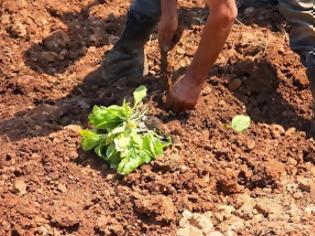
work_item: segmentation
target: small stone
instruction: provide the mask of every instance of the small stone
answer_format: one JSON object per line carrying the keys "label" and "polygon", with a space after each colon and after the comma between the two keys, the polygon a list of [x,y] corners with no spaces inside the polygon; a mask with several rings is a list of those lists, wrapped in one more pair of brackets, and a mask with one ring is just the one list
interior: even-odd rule
{"label": "small stone", "polygon": [[236,201],[235,207],[238,209],[239,209],[244,205],[242,204],[247,204],[254,205],[254,200],[252,199],[250,195],[246,194],[241,194],[237,196]]}
{"label": "small stone", "polygon": [[39,234],[45,236],[49,234],[49,232],[44,226],[40,226],[37,230]]}
{"label": "small stone", "polygon": [[247,148],[250,150],[254,149],[256,146],[256,144],[254,140],[249,140],[247,143]]}
{"label": "small stone", "polygon": [[311,215],[315,215],[315,205],[310,205],[304,208],[306,209],[304,210],[306,214]]}
{"label": "small stone", "polygon": [[291,194],[293,194],[297,191],[298,187],[298,184],[287,184],[286,187],[286,191]]}
{"label": "small stone", "polygon": [[262,214],[258,214],[254,215],[252,219],[254,220],[252,221],[259,222],[263,221],[264,217]]}
{"label": "small stone", "polygon": [[291,203],[288,210],[286,212],[292,217],[294,217],[300,215],[302,212],[299,208],[295,203]]}
{"label": "small stone", "polygon": [[309,179],[303,178],[298,178],[298,185],[299,189],[301,189],[303,191],[307,192],[311,192],[311,181]]}
{"label": "small stone", "polygon": [[180,173],[184,173],[188,171],[190,169],[185,165],[181,165],[179,168]]}
{"label": "small stone", "polygon": [[1,24],[4,25],[10,24],[11,20],[10,19],[10,15],[8,14],[3,14],[1,18]]}
{"label": "small stone", "polygon": [[291,158],[288,159],[288,164],[295,166],[299,163],[295,160],[296,159]]}
{"label": "small stone", "polygon": [[283,207],[272,199],[259,199],[256,204],[255,207],[258,212],[262,214],[266,217],[272,214],[276,216],[283,214]]}
{"label": "small stone", "polygon": [[42,225],[46,223],[47,223],[46,219],[40,216],[34,216],[34,218],[33,219],[37,226],[38,225]]}
{"label": "small stone", "polygon": [[106,180],[110,180],[109,181],[114,179],[115,175],[113,174],[107,174],[106,179]]}
{"label": "small stone", "polygon": [[97,219],[96,226],[97,224],[97,228],[101,228],[102,226],[107,225],[107,224],[109,221],[108,217],[106,216],[101,216]]}
{"label": "small stone", "polygon": [[69,126],[65,126],[64,129],[65,130],[73,131],[74,132],[78,133],[82,130],[81,126],[77,125],[67,125]]}
{"label": "small stone", "polygon": [[229,219],[232,215],[232,214],[235,210],[236,209],[232,206],[224,205],[222,205],[218,207],[218,210],[223,213],[223,215],[225,219]]}
{"label": "small stone", "polygon": [[189,224],[188,219],[186,218],[182,218],[181,220],[180,218],[179,225],[181,227],[185,227],[185,225]]}
{"label": "small stone", "polygon": [[189,218],[193,215],[192,214],[190,211],[186,210],[184,210],[182,214],[183,217],[185,218]]}
{"label": "small stone", "polygon": [[24,181],[20,180],[16,180],[13,184],[13,192],[17,194],[24,194],[26,193],[27,185]]}
{"label": "small stone", "polygon": [[67,187],[63,184],[58,184],[57,187],[58,190],[63,193],[67,193]]}
{"label": "small stone", "polygon": [[294,199],[298,199],[296,200],[301,199],[303,198],[303,193],[301,192],[297,192],[293,194]]}
{"label": "small stone", "polygon": [[288,129],[285,133],[286,136],[290,136],[296,132],[296,128],[294,127],[292,127]]}
{"label": "small stone", "polygon": [[253,215],[253,213],[254,203],[251,201],[247,201],[249,202],[245,202],[239,209],[238,208],[237,215],[244,219],[251,219]]}
{"label": "small stone", "polygon": [[301,217],[299,216],[294,216],[290,218],[292,222],[292,223],[296,224],[300,223],[301,219]]}
{"label": "small stone", "polygon": [[180,48],[177,48],[176,52],[180,55],[184,55],[185,54],[185,50],[179,47]]}
{"label": "small stone", "polygon": [[231,91],[234,91],[240,88],[242,84],[242,81],[239,79],[234,79],[230,81],[228,85],[228,86]]}
{"label": "small stone", "polygon": [[226,223],[231,227],[229,228],[235,230],[239,230],[243,228],[244,228],[244,221],[240,218],[236,216],[233,215]]}
{"label": "small stone", "polygon": [[204,232],[212,231],[213,229],[213,224],[211,220],[212,219],[204,215],[200,214],[195,214],[194,213],[193,218],[198,224],[198,228],[199,228]]}
{"label": "small stone", "polygon": [[20,22],[15,22],[10,28],[9,30],[12,36],[14,37],[18,37],[22,38],[26,36],[27,34],[27,30],[25,25]]}
{"label": "small stone", "polygon": [[3,228],[5,231],[9,231],[11,226],[10,225],[7,221],[3,220],[1,223]]}
{"label": "small stone", "polygon": [[285,130],[281,125],[277,124],[272,124],[271,127],[272,134],[274,138],[278,138],[285,134]]}

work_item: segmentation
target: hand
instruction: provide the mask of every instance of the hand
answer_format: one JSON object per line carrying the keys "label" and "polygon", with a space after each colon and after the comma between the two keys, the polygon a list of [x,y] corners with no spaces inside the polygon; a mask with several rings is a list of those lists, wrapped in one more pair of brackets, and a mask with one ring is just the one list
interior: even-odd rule
{"label": "hand", "polygon": [[158,36],[160,48],[164,51],[167,52],[173,48],[174,46],[173,40],[177,30],[178,26],[178,19],[177,15],[162,15],[158,26]]}
{"label": "hand", "polygon": [[175,112],[181,112],[189,109],[193,109],[196,105],[198,101],[202,88],[202,83],[198,80],[188,73],[187,73],[181,77],[174,85],[170,93],[167,97],[166,102],[167,107]]}

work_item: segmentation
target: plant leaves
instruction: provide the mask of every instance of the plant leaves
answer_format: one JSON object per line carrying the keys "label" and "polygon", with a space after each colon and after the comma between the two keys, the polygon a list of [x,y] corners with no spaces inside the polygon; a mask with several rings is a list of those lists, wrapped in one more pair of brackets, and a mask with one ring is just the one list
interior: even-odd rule
{"label": "plant leaves", "polygon": [[95,154],[106,161],[109,164],[110,168],[116,169],[119,174],[126,175],[145,163],[148,163],[158,156],[163,154],[164,148],[170,144],[170,142],[165,142],[163,138],[153,131],[148,129],[143,123],[143,117],[145,117],[146,113],[143,108],[142,100],[147,95],[147,88],[141,85],[134,93],[134,107],[131,107],[125,100],[121,106],[113,105],[108,107],[100,106],[95,106],[89,116],[89,122],[93,129],[91,130],[84,130],[81,132],[82,138],[81,144],[84,150],[88,151],[94,149]]}
{"label": "plant leaves", "polygon": [[98,134],[90,130],[81,130],[80,133],[82,137],[81,141],[81,145],[83,150],[86,151],[92,150],[94,147],[98,145],[101,139],[101,135]]}
{"label": "plant leaves", "polygon": [[113,105],[109,107],[106,107],[94,106],[92,113],[88,116],[89,122],[93,128],[98,129],[113,129],[122,124],[123,122],[128,120],[132,114],[132,109],[130,106],[126,105],[121,106]]}
{"label": "plant leaves", "polygon": [[118,152],[122,152],[126,149],[127,149],[130,144],[130,137],[126,136],[128,137],[121,136],[121,137],[114,139],[115,148]]}
{"label": "plant leaves", "polygon": [[142,103],[143,98],[147,95],[147,89],[146,87],[142,85],[143,86],[138,87],[133,93],[134,101],[134,107],[138,105],[141,101]]}
{"label": "plant leaves", "polygon": [[249,116],[241,115],[236,115],[232,120],[232,122],[231,127],[237,132],[241,133],[247,130],[249,127],[251,123],[251,118]]}
{"label": "plant leaves", "polygon": [[118,173],[124,175],[126,175],[130,173],[143,164],[147,161],[151,159],[150,157],[147,153],[140,149],[134,148],[133,147],[130,151],[130,155],[122,160],[119,164],[117,170]]}

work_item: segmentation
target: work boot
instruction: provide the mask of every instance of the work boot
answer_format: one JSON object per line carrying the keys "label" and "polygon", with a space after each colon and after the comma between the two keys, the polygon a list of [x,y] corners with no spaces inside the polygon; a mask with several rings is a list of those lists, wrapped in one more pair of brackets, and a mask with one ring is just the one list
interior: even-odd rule
{"label": "work boot", "polygon": [[105,84],[109,84],[121,78],[125,77],[129,77],[135,79],[141,78],[148,73],[148,71],[146,63],[146,59],[144,51],[144,44],[148,41],[151,33],[158,21],[147,16],[132,12],[129,12],[126,25],[120,38],[111,51],[106,55],[104,60],[101,66],[100,71],[101,76]]}

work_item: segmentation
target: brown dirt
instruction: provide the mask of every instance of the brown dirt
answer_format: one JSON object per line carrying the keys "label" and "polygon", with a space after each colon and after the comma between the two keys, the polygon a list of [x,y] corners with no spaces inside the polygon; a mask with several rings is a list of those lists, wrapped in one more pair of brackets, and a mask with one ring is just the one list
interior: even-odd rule
{"label": "brown dirt", "polygon": [[[305,73],[298,57],[288,47],[287,28],[275,7],[241,11],[239,18],[243,23],[236,23],[229,40],[215,66],[211,71],[196,110],[175,116],[164,111],[161,107],[161,95],[164,81],[159,78],[159,55],[155,33],[146,47],[151,74],[141,82],[149,87],[150,95],[148,102],[151,114],[163,121],[165,130],[171,134],[175,143],[166,153],[164,157],[123,178],[108,169],[107,165],[91,154],[83,153],[79,147],[78,129],[86,124],[86,117],[94,103],[107,105],[119,102],[140,84],[130,80],[119,81],[110,87],[90,84],[88,79],[102,59],[103,54],[110,49],[119,36],[129,4],[122,0],[92,2],[92,0],[69,0],[66,4],[60,0],[17,1],[1,0],[0,16],[0,178],[0,235],[177,235],[207,235],[233,234],[242,235],[311,235],[314,229],[315,153],[314,139],[308,135],[308,125],[311,118],[311,98]],[[202,1],[182,1],[180,5],[188,23],[182,39],[170,56],[174,72],[188,65],[196,48],[206,14]],[[250,130],[243,134],[236,134],[226,126],[234,115],[247,112],[253,120]],[[210,222],[207,229],[203,228],[201,221],[204,216]],[[229,90],[229,82],[237,79],[237,83],[234,91]]]}

